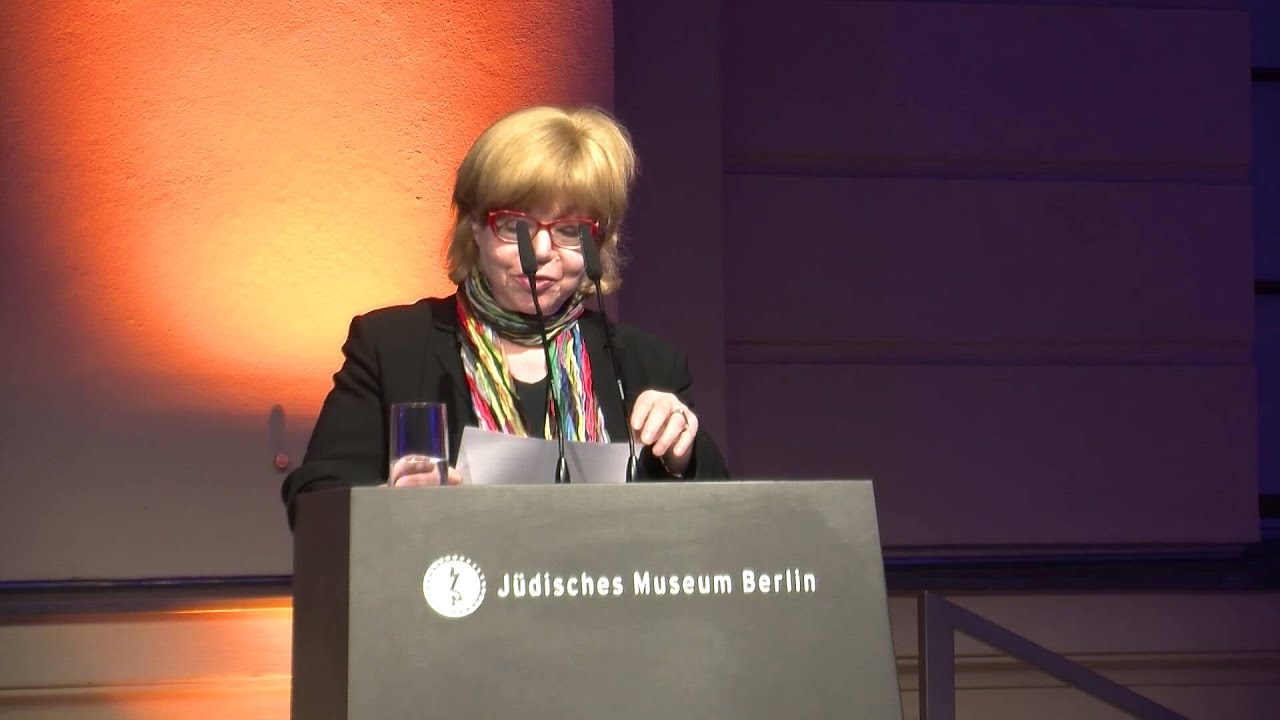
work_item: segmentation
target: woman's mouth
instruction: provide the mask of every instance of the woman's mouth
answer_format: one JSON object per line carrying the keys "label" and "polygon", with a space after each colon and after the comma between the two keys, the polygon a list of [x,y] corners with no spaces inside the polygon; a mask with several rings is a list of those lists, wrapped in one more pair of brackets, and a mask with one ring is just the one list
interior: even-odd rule
{"label": "woman's mouth", "polygon": [[[536,290],[540,293],[545,291],[555,285],[557,279],[541,276],[535,276],[534,280]],[[530,288],[529,279],[525,276],[520,276],[517,283],[527,290]]]}

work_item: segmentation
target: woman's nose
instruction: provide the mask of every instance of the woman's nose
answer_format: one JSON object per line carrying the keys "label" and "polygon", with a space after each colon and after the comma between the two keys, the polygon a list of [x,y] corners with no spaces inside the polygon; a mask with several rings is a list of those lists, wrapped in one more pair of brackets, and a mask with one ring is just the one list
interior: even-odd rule
{"label": "woman's nose", "polygon": [[554,248],[548,228],[539,228],[533,238],[533,247],[536,255],[540,261],[547,261],[552,257]]}

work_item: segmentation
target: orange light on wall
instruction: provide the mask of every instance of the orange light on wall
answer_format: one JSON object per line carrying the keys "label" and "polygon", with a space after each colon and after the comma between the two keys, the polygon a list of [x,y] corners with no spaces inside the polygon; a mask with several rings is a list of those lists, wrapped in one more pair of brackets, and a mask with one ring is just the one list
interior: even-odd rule
{"label": "orange light on wall", "polygon": [[[53,627],[62,652],[73,656],[57,674],[66,684],[37,688],[0,702],[0,710],[22,715],[118,717],[127,720],[195,720],[235,718],[289,718],[292,611],[289,597],[202,602],[188,608],[163,611],[77,616]],[[100,666],[99,676],[85,675]],[[84,658],[103,658],[94,662],[84,662]]]}
{"label": "orange light on wall", "polygon": [[608,2],[229,2],[126,2],[10,0],[2,13],[9,89],[11,140],[37,170],[28,201],[51,219],[38,249],[68,282],[57,296],[82,342],[79,371],[109,376],[117,394],[138,406],[260,413],[274,402],[305,411],[317,408],[340,358],[337,351],[351,316],[375,307],[452,291],[442,267],[452,173],[473,137],[503,112],[534,102],[609,104],[612,73]]}
{"label": "orange light on wall", "polygon": [[[315,411],[328,387],[350,316],[374,307],[451,291],[440,262],[450,223],[448,201],[454,169],[475,135],[500,114],[532,102],[612,104],[611,18],[608,0],[437,1],[383,0],[3,0],[0,11],[0,286],[6,419],[35,428],[5,446],[3,527],[12,546],[47,550],[53,560],[0,567],[0,579],[119,576],[104,556],[155,555],[140,566],[182,569],[171,574],[282,572],[256,556],[250,568],[195,557],[223,537],[248,538],[255,554],[287,556],[287,539],[262,530],[260,475],[234,472],[259,454],[274,486],[269,452],[257,442],[268,406],[282,403],[295,418]],[[125,718],[284,717],[287,713],[289,608],[200,606],[167,616],[144,639],[129,625],[107,641],[53,648],[61,666],[89,669],[70,684],[30,694],[43,710],[59,703]],[[145,669],[125,683],[112,681],[124,661],[122,648]],[[173,628],[194,613],[189,645],[173,642]],[[52,463],[47,447],[76,458],[76,463]],[[78,449],[113,448],[111,461]],[[122,423],[145,425],[85,438]]]}

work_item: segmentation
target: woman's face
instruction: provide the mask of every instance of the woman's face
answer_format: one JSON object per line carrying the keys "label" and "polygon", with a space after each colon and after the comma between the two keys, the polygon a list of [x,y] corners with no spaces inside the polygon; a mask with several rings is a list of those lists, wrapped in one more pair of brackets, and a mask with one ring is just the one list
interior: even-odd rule
{"label": "woman's face", "polygon": [[[521,268],[517,243],[496,236],[485,217],[474,222],[473,228],[478,248],[478,264],[498,304],[505,309],[526,314],[535,314],[529,283]],[[553,314],[578,290],[584,274],[583,256],[580,248],[563,246],[553,241],[551,229],[531,227],[533,248],[537,261],[535,284],[539,304],[544,314]],[[531,219],[547,224],[563,217],[582,215],[562,202],[552,206],[523,210]]]}

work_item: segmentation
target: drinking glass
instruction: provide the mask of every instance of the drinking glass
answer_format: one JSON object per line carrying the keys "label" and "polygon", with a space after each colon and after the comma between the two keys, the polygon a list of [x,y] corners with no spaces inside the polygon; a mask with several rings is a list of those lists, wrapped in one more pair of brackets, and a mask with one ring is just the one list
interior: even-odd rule
{"label": "drinking glass", "polygon": [[433,402],[394,403],[390,410],[390,436],[388,484],[394,485],[396,478],[409,474],[426,472],[434,465],[442,482],[447,476],[449,442],[448,437],[447,408],[445,404]]}

